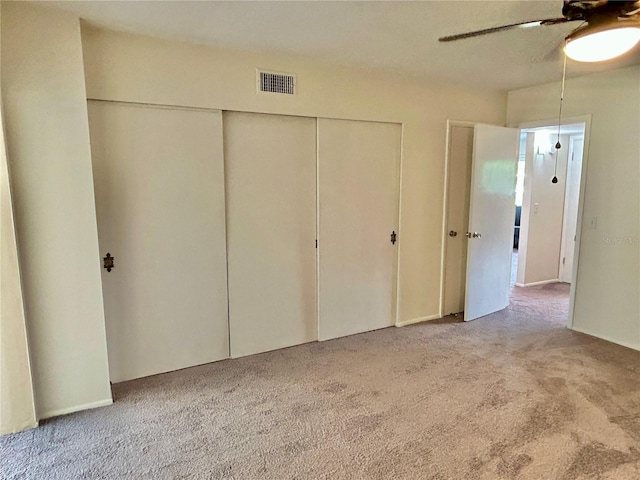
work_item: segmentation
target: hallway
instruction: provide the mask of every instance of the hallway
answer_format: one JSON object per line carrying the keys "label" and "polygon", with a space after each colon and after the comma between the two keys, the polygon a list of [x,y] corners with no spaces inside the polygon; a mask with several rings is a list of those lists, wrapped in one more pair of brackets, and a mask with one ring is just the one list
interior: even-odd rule
{"label": "hallway", "polygon": [[571,284],[559,282],[545,285],[529,287],[519,287],[515,285],[517,272],[518,258],[518,251],[514,249],[512,260],[510,303],[510,308],[515,313],[521,313],[525,317],[534,320],[538,319],[550,321],[567,327]]}

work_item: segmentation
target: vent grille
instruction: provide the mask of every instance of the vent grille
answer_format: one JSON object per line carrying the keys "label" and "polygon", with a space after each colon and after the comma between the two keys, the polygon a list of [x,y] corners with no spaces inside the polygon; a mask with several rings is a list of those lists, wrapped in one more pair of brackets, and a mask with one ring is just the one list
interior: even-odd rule
{"label": "vent grille", "polygon": [[266,92],[293,95],[295,94],[295,76],[290,74],[277,73],[271,72],[259,71],[259,92]]}

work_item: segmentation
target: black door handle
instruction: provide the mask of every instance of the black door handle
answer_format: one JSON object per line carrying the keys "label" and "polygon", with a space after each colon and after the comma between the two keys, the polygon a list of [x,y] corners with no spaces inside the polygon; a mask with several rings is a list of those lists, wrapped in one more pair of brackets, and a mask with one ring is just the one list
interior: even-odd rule
{"label": "black door handle", "polygon": [[104,263],[104,267],[109,273],[114,267],[114,257],[111,256],[109,252],[105,255],[107,256],[103,258]]}

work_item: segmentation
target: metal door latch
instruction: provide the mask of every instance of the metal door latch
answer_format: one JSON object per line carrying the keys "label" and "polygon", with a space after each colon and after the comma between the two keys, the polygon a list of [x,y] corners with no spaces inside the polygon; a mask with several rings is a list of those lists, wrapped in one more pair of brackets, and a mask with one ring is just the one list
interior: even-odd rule
{"label": "metal door latch", "polygon": [[395,244],[396,242],[397,236],[395,231],[392,231],[391,235],[391,239],[390,239],[392,244]]}
{"label": "metal door latch", "polygon": [[106,257],[103,258],[104,263],[104,267],[109,273],[114,267],[114,257],[111,256],[109,252],[108,254],[107,252]]}
{"label": "metal door latch", "polygon": [[455,231],[451,230],[450,232],[449,230],[449,236],[452,237],[456,237],[457,235],[457,231]]}

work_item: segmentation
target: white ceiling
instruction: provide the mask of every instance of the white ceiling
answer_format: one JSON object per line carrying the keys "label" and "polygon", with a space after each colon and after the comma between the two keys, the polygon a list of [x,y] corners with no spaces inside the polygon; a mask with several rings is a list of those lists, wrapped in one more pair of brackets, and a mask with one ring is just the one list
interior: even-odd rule
{"label": "white ceiling", "polygon": [[[361,67],[386,69],[431,80],[507,90],[560,80],[562,67],[559,47],[565,35],[579,23],[506,31],[486,36],[449,43],[440,43],[436,40],[441,36],[527,20],[561,16],[562,1],[433,1],[411,2],[392,1],[372,2],[295,2],[273,1],[254,2],[174,1],[93,1],[57,1],[46,4],[74,12],[95,26],[229,48],[256,51],[277,51],[307,56],[318,61]],[[569,61],[568,75],[573,76],[640,63],[640,46],[621,59],[599,64],[585,64]]]}

